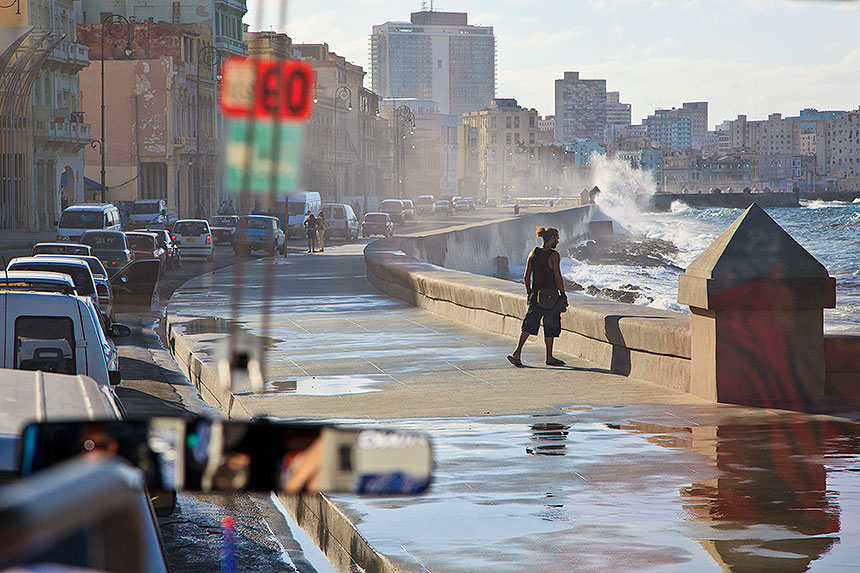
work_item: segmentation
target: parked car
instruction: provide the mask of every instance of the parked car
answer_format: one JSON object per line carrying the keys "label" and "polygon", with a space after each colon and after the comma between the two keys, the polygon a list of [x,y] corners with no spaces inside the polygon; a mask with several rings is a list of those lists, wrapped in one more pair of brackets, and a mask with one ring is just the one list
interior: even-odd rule
{"label": "parked car", "polygon": [[238,223],[239,217],[231,215],[220,215],[209,218],[209,220],[213,243],[216,244],[232,244]]}
{"label": "parked car", "polygon": [[415,205],[415,209],[417,214],[433,214],[435,210],[434,197],[433,195],[422,195],[416,198]]}
{"label": "parked car", "polygon": [[[98,308],[99,299],[94,278],[89,266],[85,261],[69,257],[53,256],[38,256],[34,257],[15,257],[7,264],[6,271],[37,271],[63,273],[71,277],[78,295],[91,298]],[[110,309],[102,309],[104,316],[109,316]]]}
{"label": "parked car", "polygon": [[274,217],[259,215],[240,216],[233,244],[234,252],[238,254],[240,249],[244,247],[249,251],[264,250],[271,255],[277,251],[284,255],[285,247],[285,235],[278,225],[278,219]]}
{"label": "parked car", "polygon": [[382,212],[372,212],[365,214],[361,227],[361,232],[363,237],[367,237],[376,234],[380,234],[390,238],[393,234],[394,225],[389,214]]}
{"label": "parked car", "polygon": [[448,200],[439,200],[435,202],[434,210],[438,213],[451,214],[453,211],[451,204]]}
{"label": "parked car", "polygon": [[126,237],[129,247],[133,250],[135,260],[155,259],[160,261],[161,265],[161,269],[166,269],[167,254],[165,249],[159,246],[157,238],[154,233],[146,232],[126,232]]}
{"label": "parked car", "polygon": [[83,244],[91,246],[93,255],[97,256],[111,276],[131,262],[134,258],[133,252],[129,249],[125,235],[122,231],[86,231],[80,239]]}
{"label": "parked car", "polygon": [[489,208],[493,208],[497,207],[497,202],[495,198],[487,198],[485,202],[484,206]]}
{"label": "parked car", "polygon": [[347,241],[351,241],[359,236],[360,223],[351,205],[339,203],[335,204],[324,204],[321,210],[324,214],[326,223],[326,237],[333,237],[340,238]]}
{"label": "parked car", "polygon": [[401,200],[403,207],[404,221],[413,221],[415,218],[415,211],[414,206],[412,201],[408,199]]}
{"label": "parked car", "polygon": [[477,206],[476,200],[472,197],[463,197],[463,201],[466,205],[468,209],[473,211],[476,210]]}
{"label": "parked car", "polygon": [[[0,292],[4,305],[0,306],[0,311],[6,333],[5,348],[0,357],[0,368],[12,368],[20,370],[35,370],[63,374],[81,374],[89,376],[102,386],[108,387],[119,383],[120,379],[115,347],[105,337],[95,305],[87,297],[49,292]],[[118,335],[120,325],[114,325]]]}
{"label": "parked car", "polygon": [[77,243],[68,243],[60,242],[58,243],[37,243],[33,248],[32,255],[47,254],[78,255],[91,255],[92,251],[90,246]]}
{"label": "parked car", "polygon": [[89,230],[108,230],[121,231],[120,216],[118,208],[112,204],[96,203],[85,203],[68,207],[63,212],[57,225],[57,240],[78,243],[85,232]]}
{"label": "parked car", "polygon": [[[109,278],[107,271],[97,257],[93,256],[71,255],[61,255],[65,258],[82,260],[86,262],[90,268],[96,287],[99,306],[109,318],[112,323],[115,319],[115,314],[113,308],[113,296]],[[34,255],[37,257],[49,257],[58,255]]]}
{"label": "parked car", "polygon": [[71,277],[65,273],[41,271],[13,270],[0,273],[0,291],[43,292],[53,292],[62,294],[73,295],[77,294],[74,283]]}
{"label": "parked car", "polygon": [[454,211],[459,212],[464,212],[470,210],[468,202],[465,197],[455,197],[453,201],[453,207]]}
{"label": "parked car", "polygon": [[398,199],[386,199],[381,202],[379,206],[379,212],[388,213],[394,225],[395,224],[403,224],[405,219],[404,206],[402,201]]}
{"label": "parked car", "polygon": [[171,232],[165,229],[156,229],[148,228],[144,230],[149,233],[153,233],[156,237],[158,245],[165,250],[166,256],[166,266],[165,270],[172,270],[181,267],[180,253],[178,246],[173,238]]}
{"label": "parked car", "polygon": [[214,261],[214,253],[212,241],[211,230],[208,221],[201,219],[184,219],[176,222],[172,229],[172,233],[175,238],[180,250],[180,257],[183,259],[194,257],[203,257],[209,262]]}

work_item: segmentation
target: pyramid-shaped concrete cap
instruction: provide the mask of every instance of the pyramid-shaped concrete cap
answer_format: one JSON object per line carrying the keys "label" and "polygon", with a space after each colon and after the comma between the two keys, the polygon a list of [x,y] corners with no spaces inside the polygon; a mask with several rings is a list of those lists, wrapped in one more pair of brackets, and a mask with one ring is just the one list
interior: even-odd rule
{"label": "pyramid-shaped concrete cap", "polygon": [[686,269],[686,275],[695,277],[734,280],[829,277],[826,268],[800,245],[754,202],[706,249]]}

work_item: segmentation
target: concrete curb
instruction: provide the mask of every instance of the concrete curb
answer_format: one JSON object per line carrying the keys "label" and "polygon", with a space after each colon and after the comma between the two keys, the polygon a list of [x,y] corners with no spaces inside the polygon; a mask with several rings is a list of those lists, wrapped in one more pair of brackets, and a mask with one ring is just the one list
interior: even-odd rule
{"label": "concrete curb", "polygon": [[280,494],[279,499],[295,520],[323,552],[335,568],[341,571],[362,571],[370,573],[394,573],[400,571],[417,571],[421,568],[405,568],[401,565],[396,565],[386,557],[375,550],[346,515],[326,496],[321,494],[311,495],[290,495]]}

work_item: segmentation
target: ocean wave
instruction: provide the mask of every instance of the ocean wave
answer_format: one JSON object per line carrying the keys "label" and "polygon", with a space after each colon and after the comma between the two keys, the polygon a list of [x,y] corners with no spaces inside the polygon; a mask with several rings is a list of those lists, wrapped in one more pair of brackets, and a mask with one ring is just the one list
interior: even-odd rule
{"label": "ocean wave", "polygon": [[[840,201],[832,201],[814,200],[810,201],[802,200],[799,202],[802,209],[803,208],[813,210],[825,208],[842,207],[851,203]],[[854,203],[858,202],[856,199]]]}
{"label": "ocean wave", "polygon": [[691,209],[691,207],[685,203],[679,200],[672,200],[670,207],[670,212],[674,214],[685,213],[689,212]]}

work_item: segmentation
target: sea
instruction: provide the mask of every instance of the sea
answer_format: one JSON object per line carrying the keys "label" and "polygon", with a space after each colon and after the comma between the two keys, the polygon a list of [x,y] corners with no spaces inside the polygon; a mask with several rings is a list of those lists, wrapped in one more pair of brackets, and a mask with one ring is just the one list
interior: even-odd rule
{"label": "sea", "polygon": [[[638,304],[687,313],[689,308],[677,302],[678,274],[744,211],[738,209],[716,208],[692,208],[679,201],[674,203],[669,212],[649,212],[644,207],[653,189],[621,170],[609,170],[596,203],[604,212],[625,227],[632,235],[671,241],[679,250],[669,258],[672,264],[653,267],[617,264],[595,264],[570,258],[562,260],[562,272],[565,277],[582,285],[593,285],[597,288],[619,289],[625,285],[638,285],[647,296],[639,299]],[[825,331],[829,333],[860,332],[860,198],[851,203],[801,200],[800,208],[773,208],[764,210],[802,246],[827,268],[830,275],[836,279],[836,309],[825,309]]]}

